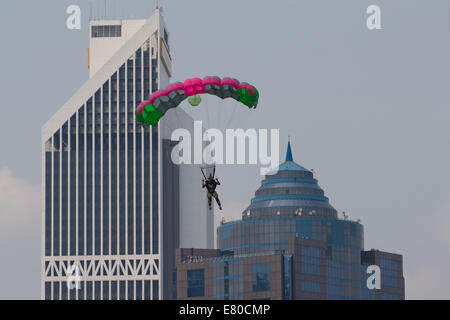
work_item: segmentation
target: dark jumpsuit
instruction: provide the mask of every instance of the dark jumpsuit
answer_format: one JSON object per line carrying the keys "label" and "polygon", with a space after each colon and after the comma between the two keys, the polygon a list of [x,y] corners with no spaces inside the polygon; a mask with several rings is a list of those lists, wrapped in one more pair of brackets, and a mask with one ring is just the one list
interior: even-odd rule
{"label": "dark jumpsuit", "polygon": [[207,179],[203,186],[204,187],[206,187],[208,192],[207,195],[208,200],[209,208],[211,208],[212,197],[214,197],[215,198],[217,203],[221,209],[221,204],[216,191],[215,190],[218,184],[219,185],[221,184],[212,179],[211,180]]}

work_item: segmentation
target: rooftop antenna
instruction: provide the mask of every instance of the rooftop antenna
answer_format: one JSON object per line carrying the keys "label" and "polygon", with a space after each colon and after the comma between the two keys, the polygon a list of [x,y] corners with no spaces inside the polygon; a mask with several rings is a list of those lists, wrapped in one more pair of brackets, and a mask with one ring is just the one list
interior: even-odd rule
{"label": "rooftop antenna", "polygon": [[159,0],[156,0],[156,6],[155,10],[160,10],[158,11],[163,12],[163,8],[159,5]]}

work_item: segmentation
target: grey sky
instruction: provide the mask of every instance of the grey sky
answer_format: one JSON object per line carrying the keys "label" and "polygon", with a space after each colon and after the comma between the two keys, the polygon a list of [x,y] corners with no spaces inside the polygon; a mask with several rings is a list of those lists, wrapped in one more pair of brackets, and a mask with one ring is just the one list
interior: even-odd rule
{"label": "grey sky", "polygon": [[[365,228],[365,246],[404,254],[407,298],[450,298],[450,282],[447,273],[450,268],[450,169],[450,128],[450,1],[383,0],[227,1],[195,0],[187,1],[161,0],[170,34],[175,81],[189,77],[210,75],[231,76],[254,83],[261,92],[259,108],[252,113],[237,111],[232,125],[252,128],[280,128],[281,139],[280,150],[283,158],[288,134],[292,137],[294,160],[305,167],[314,169],[321,185],[335,208],[361,220]],[[43,0],[39,1],[3,0],[0,12],[0,37],[2,45],[0,64],[0,168],[0,190],[11,190],[12,197],[0,196],[0,298],[40,298],[40,206],[38,197],[41,172],[40,128],[51,116],[88,78],[87,64],[89,0]],[[239,217],[260,183],[259,168],[255,166],[222,166],[217,170],[224,183],[220,190],[227,218]],[[108,0],[107,18],[145,18],[151,15],[156,1],[133,0],[121,1]],[[65,27],[66,9],[71,4],[79,4],[82,10],[82,31],[70,31]],[[366,27],[366,9],[371,3],[381,6],[382,30],[369,31]],[[97,0],[92,6],[95,17],[105,18],[104,0]],[[30,194],[30,206],[13,206],[27,198],[23,190]]]}

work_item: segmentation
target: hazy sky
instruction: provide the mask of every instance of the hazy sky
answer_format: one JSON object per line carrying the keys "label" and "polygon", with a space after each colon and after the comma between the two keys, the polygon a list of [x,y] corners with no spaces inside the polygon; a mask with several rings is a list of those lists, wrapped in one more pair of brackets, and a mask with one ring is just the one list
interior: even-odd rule
{"label": "hazy sky", "polygon": [[[450,128],[450,1],[446,0],[388,0],[229,1],[161,0],[171,39],[174,81],[193,76],[217,75],[230,76],[253,83],[261,92],[259,108],[251,112],[225,110],[216,120],[232,118],[232,125],[247,128],[280,128],[282,157],[289,134],[292,141],[294,160],[307,168],[313,168],[321,186],[335,208],[361,220],[365,228],[365,247],[403,254],[407,298],[450,298],[450,281],[447,274],[450,269]],[[3,0],[0,15],[1,58],[0,63],[0,298],[40,298],[40,231],[41,127],[87,79],[88,20],[91,14],[96,18],[146,18],[152,14],[156,2],[147,0],[108,1],[105,15],[104,0],[47,0],[43,1]],[[226,219],[238,218],[260,184],[261,177],[257,166],[221,166],[217,172],[223,183],[220,189]],[[82,30],[69,31],[66,27],[66,7],[77,3],[82,9]],[[381,7],[382,30],[369,31],[366,26],[366,8],[373,3]]]}

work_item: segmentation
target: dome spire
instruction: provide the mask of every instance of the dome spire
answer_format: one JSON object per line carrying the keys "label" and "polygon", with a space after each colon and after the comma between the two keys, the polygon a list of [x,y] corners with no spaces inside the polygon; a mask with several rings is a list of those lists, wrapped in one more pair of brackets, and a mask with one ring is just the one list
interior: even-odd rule
{"label": "dome spire", "polygon": [[288,138],[288,142],[286,156],[286,160],[284,161],[293,161],[293,158],[291,149],[290,140],[290,135]]}

